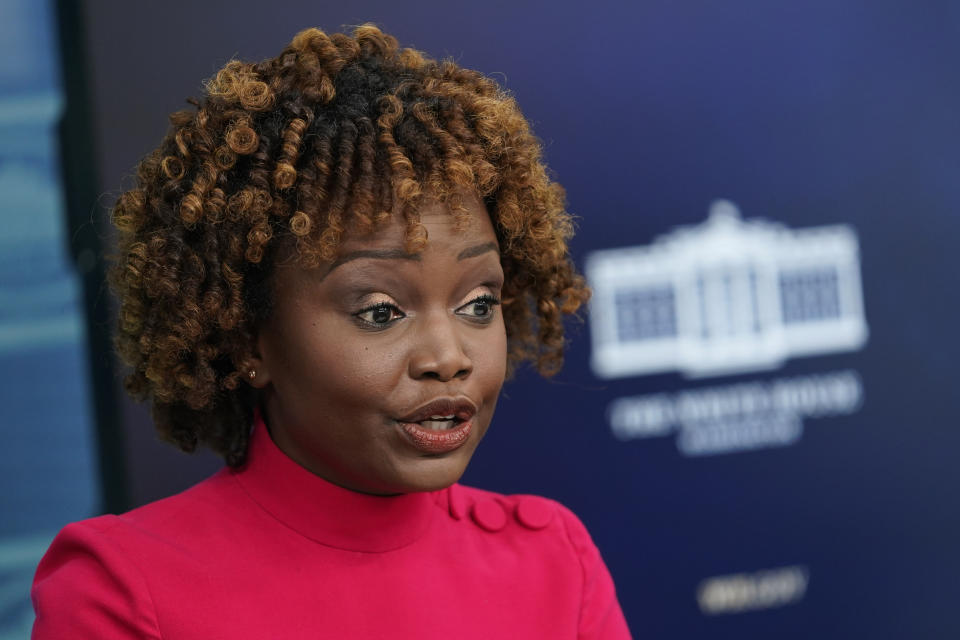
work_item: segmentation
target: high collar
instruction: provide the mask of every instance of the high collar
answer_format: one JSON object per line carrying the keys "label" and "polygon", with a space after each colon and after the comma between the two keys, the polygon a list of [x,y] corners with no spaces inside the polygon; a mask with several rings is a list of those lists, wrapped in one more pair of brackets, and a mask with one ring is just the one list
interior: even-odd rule
{"label": "high collar", "polygon": [[308,538],[325,545],[351,551],[382,552],[401,548],[412,543],[425,533],[440,502],[447,502],[439,493],[412,493],[393,496],[377,496],[355,492],[332,484],[309,471],[291,459],[276,446],[257,411],[246,464],[233,472],[237,480],[255,502],[276,519]]}

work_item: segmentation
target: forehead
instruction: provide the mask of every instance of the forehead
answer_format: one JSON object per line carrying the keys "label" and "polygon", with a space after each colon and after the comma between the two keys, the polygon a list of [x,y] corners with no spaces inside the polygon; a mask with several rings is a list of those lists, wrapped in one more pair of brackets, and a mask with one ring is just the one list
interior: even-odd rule
{"label": "forehead", "polygon": [[[482,243],[496,242],[496,234],[486,209],[475,197],[464,197],[461,210],[453,212],[447,204],[436,200],[427,200],[417,208],[420,223],[427,233],[427,244],[424,250],[437,249],[461,250]],[[406,246],[407,222],[401,213],[395,213],[369,233],[345,232],[338,252],[341,258],[358,251],[377,249],[394,249],[401,250]]]}

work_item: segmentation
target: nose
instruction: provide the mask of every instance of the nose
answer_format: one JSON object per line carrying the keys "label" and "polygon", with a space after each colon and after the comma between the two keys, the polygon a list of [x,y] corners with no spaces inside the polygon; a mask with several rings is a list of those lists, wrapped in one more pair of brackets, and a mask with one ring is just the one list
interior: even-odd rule
{"label": "nose", "polygon": [[471,373],[473,366],[472,360],[465,351],[462,337],[459,332],[463,330],[457,326],[457,319],[442,311],[421,316],[409,361],[409,373],[413,379],[436,379],[442,381],[448,381],[457,378],[465,378]]}

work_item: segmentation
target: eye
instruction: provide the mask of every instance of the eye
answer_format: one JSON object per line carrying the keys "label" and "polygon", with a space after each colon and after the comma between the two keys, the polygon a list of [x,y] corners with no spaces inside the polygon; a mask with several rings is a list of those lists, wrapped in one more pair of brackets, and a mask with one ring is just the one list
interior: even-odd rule
{"label": "eye", "polygon": [[397,306],[384,302],[380,302],[375,305],[365,308],[353,315],[363,324],[373,328],[384,328],[397,320],[407,317]]}
{"label": "eye", "polygon": [[489,294],[484,294],[473,299],[456,310],[457,314],[466,316],[472,319],[481,320],[487,320],[492,318],[496,306],[500,304],[500,300],[494,296]]}

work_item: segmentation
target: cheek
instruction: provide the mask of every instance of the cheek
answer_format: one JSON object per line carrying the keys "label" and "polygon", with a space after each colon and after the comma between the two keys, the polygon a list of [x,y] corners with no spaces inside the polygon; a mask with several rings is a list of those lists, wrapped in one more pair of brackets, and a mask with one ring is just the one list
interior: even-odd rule
{"label": "cheek", "polygon": [[280,370],[276,376],[276,382],[282,395],[289,396],[292,391],[299,397],[298,403],[330,402],[334,398],[346,399],[364,389],[367,384],[373,383],[377,376],[377,369],[372,363],[374,352],[345,332],[336,322],[326,322],[322,318],[313,322],[291,323],[274,343],[272,351]]}
{"label": "cheek", "polygon": [[381,396],[396,386],[398,380],[406,371],[403,345],[394,341],[373,339],[369,336],[351,336],[335,341],[335,345],[327,348],[327,361],[338,373],[334,386],[342,394],[357,397]]}
{"label": "cheek", "polygon": [[497,321],[497,327],[490,327],[481,340],[475,346],[475,362],[479,372],[489,386],[494,386],[498,389],[502,385],[506,372],[507,350],[507,341],[502,318]]}

